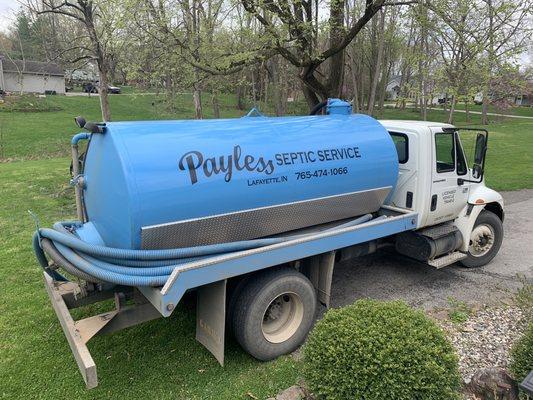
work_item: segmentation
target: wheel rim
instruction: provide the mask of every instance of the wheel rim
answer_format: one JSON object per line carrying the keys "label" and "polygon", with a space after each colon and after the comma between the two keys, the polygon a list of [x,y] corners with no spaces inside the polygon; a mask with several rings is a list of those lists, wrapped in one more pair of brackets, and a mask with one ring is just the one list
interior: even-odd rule
{"label": "wheel rim", "polygon": [[289,291],[278,296],[270,302],[263,315],[262,326],[262,332],[266,340],[272,343],[280,343],[285,341],[292,337],[299,327],[303,319],[303,313],[304,309],[302,299],[296,294]]}
{"label": "wheel rim", "polygon": [[485,224],[480,224],[474,228],[471,234],[469,248],[469,252],[472,256],[477,257],[481,257],[487,254],[492,248],[494,244],[494,240],[495,236],[494,230],[491,225]]}

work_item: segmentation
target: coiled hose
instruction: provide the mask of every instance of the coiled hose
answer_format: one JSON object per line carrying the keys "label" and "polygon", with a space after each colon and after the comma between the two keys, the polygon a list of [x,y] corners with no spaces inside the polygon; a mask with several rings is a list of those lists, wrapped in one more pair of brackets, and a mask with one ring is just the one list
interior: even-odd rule
{"label": "coiled hose", "polygon": [[[97,283],[106,282],[128,286],[163,286],[174,269],[180,265],[199,260],[206,260],[212,257],[272,245],[307,236],[306,234],[241,241],[193,247],[156,250],[138,250],[114,248],[86,243],[78,238],[73,232],[80,222],[71,221],[55,223],[53,229],[45,228],[34,232],[33,245],[36,256],[43,269],[55,280],[67,280],[61,274],[50,268],[45,253],[49,255],[55,263],[62,267],[65,271],[84,280]],[[327,231],[345,228],[363,223],[373,219],[370,213],[358,218],[326,230]],[[382,216],[374,220],[386,218]]]}

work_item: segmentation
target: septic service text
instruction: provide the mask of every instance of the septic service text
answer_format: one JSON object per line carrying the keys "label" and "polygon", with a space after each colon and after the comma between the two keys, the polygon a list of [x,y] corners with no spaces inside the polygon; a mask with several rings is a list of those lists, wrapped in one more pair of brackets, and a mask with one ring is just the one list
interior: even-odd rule
{"label": "septic service text", "polygon": [[303,164],[349,159],[360,158],[361,154],[358,146],[293,152],[279,153],[275,154],[273,159],[267,159],[263,157],[258,157],[242,153],[241,145],[235,145],[231,154],[212,157],[205,157],[203,153],[195,150],[187,152],[179,160],[178,165],[180,171],[188,171],[191,183],[193,185],[197,183],[199,178],[199,174],[203,174],[207,178],[221,174],[224,174],[224,181],[230,182],[235,171],[244,171],[262,173],[266,175],[271,175],[275,170],[276,166]]}

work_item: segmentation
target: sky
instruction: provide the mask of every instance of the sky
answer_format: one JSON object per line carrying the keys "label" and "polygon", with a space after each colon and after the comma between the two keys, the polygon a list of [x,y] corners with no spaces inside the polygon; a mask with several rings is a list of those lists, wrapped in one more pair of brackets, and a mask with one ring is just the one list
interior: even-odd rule
{"label": "sky", "polygon": [[13,18],[15,12],[20,8],[20,4],[15,0],[0,0],[0,31],[7,32],[8,27]]}

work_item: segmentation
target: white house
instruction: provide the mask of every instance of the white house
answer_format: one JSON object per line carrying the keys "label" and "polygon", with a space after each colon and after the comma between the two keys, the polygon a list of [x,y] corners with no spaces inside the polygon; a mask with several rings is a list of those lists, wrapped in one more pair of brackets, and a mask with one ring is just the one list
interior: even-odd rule
{"label": "white house", "polygon": [[387,100],[395,100],[398,98],[400,90],[400,86],[401,76],[399,75],[395,75],[391,77],[390,77],[386,87],[386,96]]}
{"label": "white house", "polygon": [[94,82],[99,80],[99,76],[95,69],[90,67],[91,66],[87,66],[83,69],[78,69],[74,70],[70,69],[65,70],[65,77],[68,83],[75,82],[83,83],[90,82]]}
{"label": "white house", "polygon": [[57,64],[53,63],[22,60],[12,60],[0,55],[0,89],[6,92],[41,93],[48,93],[65,94],[65,81],[63,69]]}

